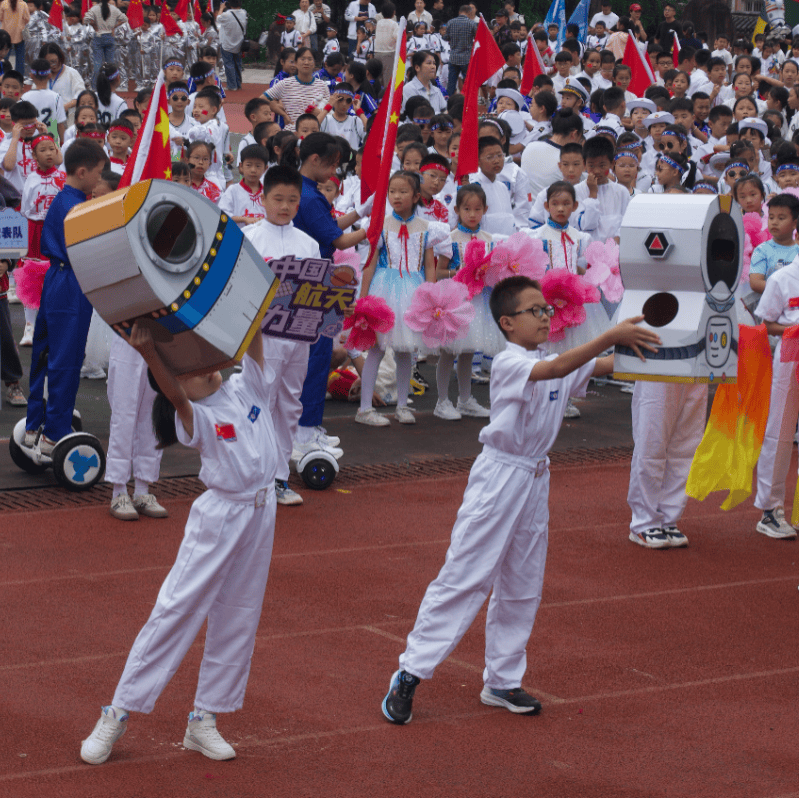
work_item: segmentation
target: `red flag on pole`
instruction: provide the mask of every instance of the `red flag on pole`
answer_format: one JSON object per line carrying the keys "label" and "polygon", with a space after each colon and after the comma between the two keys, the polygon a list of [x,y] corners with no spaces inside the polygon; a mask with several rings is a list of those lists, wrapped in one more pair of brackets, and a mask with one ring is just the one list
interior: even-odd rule
{"label": "red flag on pole", "polygon": [[214,15],[213,0],[208,0],[206,11],[206,13],[210,13],[212,16]]}
{"label": "red flag on pole", "polygon": [[159,75],[153,91],[143,123],[118,187],[123,188],[143,180],[156,178],[161,179],[171,179],[171,167],[172,163],[169,136],[169,117],[163,69]]}
{"label": "red flag on pole", "polygon": [[538,75],[546,74],[546,69],[543,60],[536,44],[531,34],[528,38],[527,43],[527,47],[523,69],[523,75],[520,88],[521,94],[526,97],[529,96],[533,86],[533,82]]}
{"label": "red flag on pole", "polygon": [[81,21],[88,12],[90,8],[90,0],[82,0],[81,7]]}
{"label": "red flag on pole", "polygon": [[189,4],[189,0],[179,0],[175,8],[175,12],[177,14],[181,21],[185,22],[188,20]]}
{"label": "red flag on pole", "polygon": [[48,20],[49,24],[54,26],[63,31],[63,7],[62,0],[54,0],[51,7]]}
{"label": "red flag on pole", "polygon": [[177,36],[182,36],[183,33],[177,23],[172,16],[170,8],[165,2],[162,6],[161,17],[160,21],[164,28],[164,33],[166,37]]}
{"label": "red flag on pole", "polygon": [[478,171],[478,99],[480,87],[495,73],[504,66],[505,61],[482,16],[481,16],[475,39],[464,85],[464,94],[465,98],[462,121],[462,132],[456,178]]}
{"label": "red flag on pole", "polygon": [[678,37],[676,31],[672,31],[673,35],[673,42],[672,53],[673,65],[675,69],[679,69],[679,53],[681,49]]}
{"label": "red flag on pole", "polygon": [[[385,211],[400,112],[401,111],[406,68],[406,36],[399,36],[395,53],[393,77],[383,96],[370,132],[363,154],[361,173],[361,201],[374,194],[374,202],[367,234],[370,248],[367,264],[371,263],[384,223]],[[405,18],[398,23],[401,31],[405,29]]]}
{"label": "red flag on pole", "polygon": [[193,5],[193,14],[194,20],[200,26],[201,32],[205,33],[205,27],[202,22],[202,9],[199,0],[194,0]]}
{"label": "red flag on pole", "polygon": [[142,0],[131,0],[128,7],[127,14],[128,23],[132,29],[136,29],[142,26],[144,21],[143,16],[143,11]]}
{"label": "red flag on pole", "polygon": [[638,97],[644,97],[645,91],[654,81],[647,67],[635,42],[635,37],[629,34],[622,59],[622,63],[628,66],[631,71],[631,81],[627,89]]}

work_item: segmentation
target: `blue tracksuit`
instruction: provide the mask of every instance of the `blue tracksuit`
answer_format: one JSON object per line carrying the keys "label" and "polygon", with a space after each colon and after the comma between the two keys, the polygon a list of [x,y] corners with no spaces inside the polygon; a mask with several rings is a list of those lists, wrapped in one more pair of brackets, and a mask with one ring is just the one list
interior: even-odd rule
{"label": "blue tracksuit", "polygon": [[[81,290],[70,264],[65,243],[64,220],[73,207],[87,200],[87,195],[67,184],[52,202],[44,221],[41,238],[41,254],[50,260],[50,266],[44,278],[40,309],[35,322],[26,429],[35,430],[44,422],[44,436],[56,442],[70,433],[72,418],[93,308]],[[45,412],[43,397],[45,376],[48,381],[47,407]]]}

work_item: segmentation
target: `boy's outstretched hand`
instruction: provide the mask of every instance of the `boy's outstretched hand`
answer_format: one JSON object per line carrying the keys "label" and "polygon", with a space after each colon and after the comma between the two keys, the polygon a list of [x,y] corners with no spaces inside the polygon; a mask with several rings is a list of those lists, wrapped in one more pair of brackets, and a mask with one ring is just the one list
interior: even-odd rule
{"label": "boy's outstretched hand", "polygon": [[645,318],[641,315],[624,320],[611,331],[616,344],[631,348],[642,361],[647,361],[641,350],[642,348],[651,352],[657,352],[656,346],[662,343],[660,337],[653,331],[640,327],[639,323]]}
{"label": "boy's outstretched hand", "polygon": [[124,330],[121,326],[115,325],[114,328],[130,346],[137,350],[144,358],[155,350],[155,346],[151,332],[140,324],[139,320],[135,320],[130,335],[126,334]]}

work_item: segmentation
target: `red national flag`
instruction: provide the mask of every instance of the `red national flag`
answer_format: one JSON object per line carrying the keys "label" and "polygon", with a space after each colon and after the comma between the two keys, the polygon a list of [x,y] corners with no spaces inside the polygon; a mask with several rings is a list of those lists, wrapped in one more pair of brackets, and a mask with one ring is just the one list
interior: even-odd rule
{"label": "red national flag", "polygon": [[185,22],[188,20],[189,6],[189,0],[179,0],[175,8],[175,13],[177,14],[181,21]]}
{"label": "red national flag", "polygon": [[679,61],[678,57],[681,49],[678,37],[676,31],[672,31],[673,35],[673,44],[672,51],[673,65],[675,69],[679,69]]}
{"label": "red national flag", "polygon": [[543,60],[532,35],[528,36],[527,47],[523,70],[523,75],[520,88],[521,94],[525,97],[529,96],[533,86],[533,82],[538,75],[546,74],[546,69]]}
{"label": "red national flag", "polygon": [[198,23],[202,32],[205,33],[205,27],[202,22],[202,9],[199,0],[194,0],[193,5],[193,13],[194,21]]}
{"label": "red national flag", "polygon": [[50,25],[52,25],[63,31],[63,7],[62,0],[54,0],[51,7],[48,20]]}
{"label": "red national flag", "polygon": [[120,189],[146,179],[171,179],[171,167],[172,163],[169,136],[169,122],[167,98],[163,72],[161,70],[154,88],[143,123],[119,184]]}
{"label": "red national flag", "polygon": [[213,0],[208,0],[206,11],[206,13],[210,13],[212,16],[214,15]]}
{"label": "red national flag", "polygon": [[164,28],[164,33],[166,37],[177,36],[182,36],[183,34],[177,23],[172,16],[170,8],[167,4],[163,4],[161,14],[161,23]]}
{"label": "red national flag", "polygon": [[226,424],[215,424],[215,429],[217,440],[232,442],[236,442],[237,440],[235,429],[233,424]]}
{"label": "red national flag", "polygon": [[90,8],[90,0],[82,0],[81,7],[81,21],[88,12]]}
{"label": "red national flag", "polygon": [[490,77],[504,66],[505,61],[484,20],[481,15],[474,43],[464,86],[464,94],[465,100],[462,121],[462,132],[456,178],[478,171],[478,103],[479,89]]}
{"label": "red national flag", "polygon": [[126,13],[129,25],[132,29],[136,29],[142,26],[144,21],[143,16],[143,11],[142,0],[131,0]]}
{"label": "red national flag", "polygon": [[650,76],[647,67],[635,42],[635,37],[629,34],[622,59],[622,63],[628,66],[631,71],[631,81],[627,89],[638,97],[644,97],[645,91],[654,81]]}
{"label": "red national flag", "polygon": [[[370,218],[370,223],[367,233],[370,249],[367,265],[371,262],[384,224],[385,211],[394,150],[400,113],[402,105],[406,68],[406,36],[399,36],[395,53],[393,76],[377,111],[363,154],[361,174],[361,196],[362,202],[374,193],[374,203]],[[399,30],[405,30],[405,18],[399,22]]]}

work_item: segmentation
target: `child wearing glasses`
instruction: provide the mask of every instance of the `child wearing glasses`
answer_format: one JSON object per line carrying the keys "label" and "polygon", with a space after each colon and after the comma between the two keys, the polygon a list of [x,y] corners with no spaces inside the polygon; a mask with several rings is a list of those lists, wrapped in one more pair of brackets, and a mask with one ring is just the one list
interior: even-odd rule
{"label": "child wearing glasses", "polygon": [[395,725],[411,722],[414,693],[421,680],[431,678],[437,666],[451,654],[491,592],[486,621],[486,664],[480,702],[518,714],[536,715],[542,704],[521,687],[527,667],[526,651],[541,598],[548,537],[549,451],[558,433],[568,396],[584,393],[590,378],[612,372],[613,356],[596,357],[616,343],[651,350],[660,340],[654,332],[635,326],[643,317],[627,320],[587,344],[560,355],[545,355],[539,348],[547,342],[553,308],[548,306],[537,282],[520,275],[497,283],[490,298],[491,313],[508,344],[494,359],[490,380],[491,420],[478,435],[484,449],[475,462],[452,533],[451,544],[438,577],[429,586],[382,705],[383,715]]}

